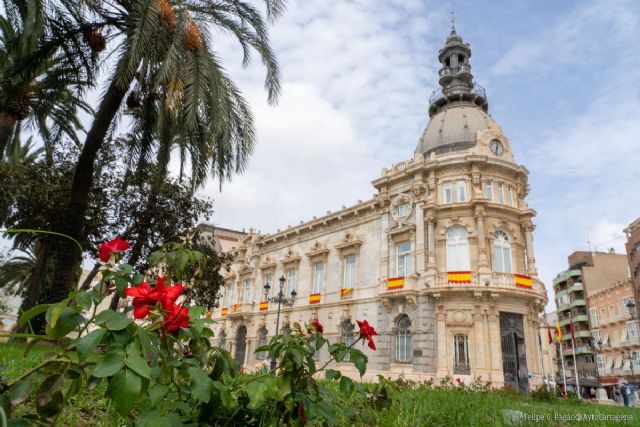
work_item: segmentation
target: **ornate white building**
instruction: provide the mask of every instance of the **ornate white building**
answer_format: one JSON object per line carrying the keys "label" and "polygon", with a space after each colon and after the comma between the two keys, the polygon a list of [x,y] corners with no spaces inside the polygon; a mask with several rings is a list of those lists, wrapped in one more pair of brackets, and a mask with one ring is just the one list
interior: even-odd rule
{"label": "ornate white building", "polygon": [[[439,53],[441,88],[429,98],[429,122],[411,159],[384,170],[372,183],[378,193],[374,198],[274,234],[249,233],[236,247],[234,262],[226,277],[227,289],[213,317],[220,322],[215,326],[217,339],[230,350],[238,362],[249,368],[259,367],[265,355],[253,352],[276,332],[277,305],[264,303],[264,285],[269,282],[272,296],[276,293],[282,276],[287,296],[294,288],[297,293],[294,307],[282,307],[278,333],[286,333],[291,323],[320,319],[329,341],[352,341],[355,320],[367,319],[380,334],[376,339],[377,351],[364,350],[369,359],[367,377],[374,378],[378,374],[416,379],[439,379],[448,375],[468,382],[479,376],[497,386],[508,385],[525,389],[541,384],[540,352],[537,338],[539,313],[548,302],[545,287],[537,278],[532,236],[534,211],[526,205],[528,170],[515,162],[509,140],[489,113],[485,90],[473,83],[469,60],[471,49],[453,29]],[[357,376],[348,363],[337,368]],[[321,362],[330,356],[321,351],[317,356]]]}

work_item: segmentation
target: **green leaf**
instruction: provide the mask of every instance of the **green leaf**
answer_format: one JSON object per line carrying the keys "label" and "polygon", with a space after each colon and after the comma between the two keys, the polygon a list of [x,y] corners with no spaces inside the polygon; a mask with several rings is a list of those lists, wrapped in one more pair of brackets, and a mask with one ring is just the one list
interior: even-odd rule
{"label": "green leaf", "polygon": [[182,424],[174,424],[171,419],[166,416],[166,415],[159,411],[153,411],[149,412],[145,412],[138,417],[136,421],[136,427],[171,427]]}
{"label": "green leaf", "polygon": [[82,378],[80,377],[75,377],[69,381],[68,387],[66,387],[66,389],[63,394],[64,395],[64,399],[68,400],[71,397],[75,395],[81,390],[82,386]]}
{"label": "green leaf", "polygon": [[142,379],[133,372],[125,368],[116,374],[111,380],[107,390],[107,394],[115,404],[116,409],[123,417],[128,415],[139,399],[142,388]]}
{"label": "green leaf", "polygon": [[176,254],[177,267],[178,271],[182,272],[185,268],[188,262],[189,262],[189,258],[188,254],[183,251],[181,251]]}
{"label": "green leaf", "polygon": [[125,361],[126,366],[132,370],[137,374],[143,378],[150,379],[150,368],[146,360],[142,358],[139,354],[135,353],[128,353]]}
{"label": "green leaf", "polygon": [[81,292],[76,295],[76,301],[80,307],[84,310],[89,310],[91,307],[93,302],[93,298],[89,292]]}
{"label": "green leaf", "polygon": [[155,251],[157,252],[154,252],[149,256],[148,261],[149,266],[153,267],[157,265],[162,259],[164,256],[164,252],[160,251]]}
{"label": "green leaf", "polygon": [[86,319],[81,315],[69,307],[65,307],[62,312],[58,317],[55,326],[47,323],[46,330],[46,335],[51,338],[58,338],[63,337],[86,322]]}
{"label": "green leaf", "polygon": [[132,276],[131,283],[134,286],[136,286],[140,284],[143,281],[144,277],[143,275],[137,272]]}
{"label": "green leaf", "polygon": [[107,331],[108,330],[100,328],[95,330],[84,336],[78,339],[77,344],[77,350],[78,356],[80,361],[83,361],[92,354],[97,346],[102,340]]}
{"label": "green leaf", "polygon": [[10,418],[11,414],[11,403],[9,399],[6,395],[0,395],[0,410],[4,411],[4,415],[8,418]]}
{"label": "green leaf", "polygon": [[327,379],[330,380],[335,380],[340,379],[341,375],[341,372],[338,371],[333,369],[327,369],[326,374],[325,374]]}
{"label": "green leaf", "polygon": [[366,371],[367,359],[366,355],[359,350],[354,348],[350,349],[350,360],[358,370],[361,377],[363,376]]}
{"label": "green leaf", "polygon": [[122,330],[126,328],[132,323],[131,319],[126,318],[121,314],[109,309],[102,312],[97,315],[95,320],[97,324],[104,324],[107,328],[112,331],[117,331]]}
{"label": "green leaf", "polygon": [[257,410],[262,408],[267,400],[276,398],[278,391],[275,377],[264,377],[248,383],[245,389],[250,401],[248,407],[252,410]]}
{"label": "green leaf", "polygon": [[58,374],[47,377],[40,386],[36,394],[37,413],[46,417],[53,417],[63,409],[64,400],[62,392],[62,387],[64,384],[64,375]]}
{"label": "green leaf", "polygon": [[69,301],[68,297],[53,306],[48,310],[47,315],[47,320],[51,328],[55,328],[56,325],[59,318],[68,305]]}
{"label": "green leaf", "polygon": [[125,263],[123,265],[122,263],[119,267],[120,272],[122,272],[128,274],[132,273],[134,271],[134,267],[129,264]]}
{"label": "green leaf", "polygon": [[291,378],[287,375],[285,376],[279,376],[278,379],[278,398],[281,402],[285,397],[291,393]]}
{"label": "green leaf", "polygon": [[161,384],[155,384],[149,391],[149,401],[153,407],[168,393],[169,387],[165,385]]}
{"label": "green leaf", "polygon": [[117,351],[119,352],[107,352],[97,363],[94,371],[92,375],[97,378],[102,378],[112,376],[117,373],[123,368],[125,364],[123,356],[124,356],[123,352]]}
{"label": "green leaf", "polygon": [[15,382],[11,388],[9,395],[10,402],[15,405],[20,403],[24,401],[28,398],[32,388],[32,383],[30,379],[26,379]]}
{"label": "green leaf", "polygon": [[201,402],[206,403],[210,400],[214,385],[213,386],[213,381],[209,378],[205,372],[198,368],[191,367],[187,370],[192,379],[191,385],[190,389],[192,394]]}
{"label": "green leaf", "polygon": [[30,320],[36,316],[47,311],[53,304],[41,304],[30,309],[20,315],[18,322],[19,326],[22,326]]}
{"label": "green leaf", "polygon": [[124,298],[124,290],[128,287],[129,283],[129,279],[127,277],[117,276],[115,279],[116,289],[118,294],[120,298]]}
{"label": "green leaf", "polygon": [[340,391],[348,396],[349,395],[351,394],[354,388],[354,384],[352,380],[348,377],[344,376],[340,379]]}

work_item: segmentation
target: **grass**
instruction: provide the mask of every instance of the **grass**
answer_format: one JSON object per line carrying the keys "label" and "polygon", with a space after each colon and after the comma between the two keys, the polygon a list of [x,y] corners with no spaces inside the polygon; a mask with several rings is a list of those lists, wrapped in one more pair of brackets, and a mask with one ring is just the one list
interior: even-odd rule
{"label": "grass", "polygon": [[[73,397],[60,416],[56,425],[63,426],[94,427],[101,427],[125,425],[117,413],[109,408],[108,402],[104,395],[106,386],[103,381],[94,391],[82,390],[77,395]],[[51,354],[57,351],[56,347],[40,345],[35,345],[25,354],[26,345],[17,343],[0,343],[0,376],[7,380],[12,380],[18,377],[44,360]],[[13,408],[13,417],[26,414],[31,408],[32,403],[23,403]]]}
{"label": "grass", "polygon": [[[503,410],[518,410],[530,416],[552,417],[540,420],[529,419],[517,425],[526,426],[554,426],[579,425],[583,426],[640,425],[640,409],[571,401],[539,401],[510,390],[496,390],[475,392],[453,388],[434,388],[425,386],[403,385],[389,388],[389,396],[392,403],[387,409],[373,409],[371,403],[362,400],[358,401],[347,398],[336,389],[332,395],[346,410],[341,419],[343,425],[376,426],[400,426],[404,427],[423,426],[503,426],[508,425],[503,416]],[[125,421],[110,408],[104,396],[105,386],[104,381],[95,391],[82,390],[65,409],[57,424],[65,426],[114,426],[125,425]],[[45,346],[34,346],[26,356],[24,344],[0,343],[0,376],[11,381],[39,363],[57,349]],[[578,415],[588,415],[633,416],[632,421],[597,420],[581,421],[565,418]],[[23,414],[30,408],[23,404],[15,407],[15,415]]]}

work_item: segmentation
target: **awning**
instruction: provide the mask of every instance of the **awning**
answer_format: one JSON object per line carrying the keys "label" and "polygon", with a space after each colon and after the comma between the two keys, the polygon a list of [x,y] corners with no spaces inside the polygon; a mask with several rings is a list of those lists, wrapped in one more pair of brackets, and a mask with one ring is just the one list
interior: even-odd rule
{"label": "awning", "polygon": [[623,326],[620,339],[620,343],[622,344],[626,342],[627,340],[627,328]]}
{"label": "awning", "polygon": [[621,368],[623,360],[622,356],[617,356],[615,360],[614,368],[616,369]]}
{"label": "awning", "polygon": [[[597,387],[599,383],[595,380],[580,378],[579,381],[580,386],[592,386]],[[567,380],[566,384],[569,385],[576,385],[576,382],[575,378],[567,378]],[[557,384],[559,384],[563,385],[564,383],[561,379],[557,379]]]}

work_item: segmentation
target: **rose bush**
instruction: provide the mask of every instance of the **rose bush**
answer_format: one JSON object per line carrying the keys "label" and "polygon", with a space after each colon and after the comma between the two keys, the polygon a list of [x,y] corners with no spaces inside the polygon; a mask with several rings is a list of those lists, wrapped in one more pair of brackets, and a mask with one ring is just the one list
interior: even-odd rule
{"label": "rose bush", "polygon": [[[259,374],[243,372],[227,351],[211,344],[213,333],[209,326],[214,321],[204,316],[205,308],[188,305],[183,293],[190,282],[204,271],[207,259],[201,252],[188,250],[180,244],[170,243],[150,256],[149,264],[156,273],[144,276],[130,265],[119,263],[121,253],[127,250],[128,243],[118,238],[100,246],[101,279],[92,290],[73,292],[62,302],[37,306],[21,315],[18,324],[23,325],[44,312],[47,324],[45,335],[29,334],[12,334],[30,340],[30,346],[40,341],[54,342],[59,351],[14,380],[0,382],[0,420],[8,420],[16,425],[54,425],[71,398],[81,392],[93,392],[100,382],[107,382],[106,396],[127,423],[135,426],[228,425],[303,425],[308,422],[331,425],[338,422],[337,411],[352,411],[342,402],[332,399],[331,387],[337,387],[345,394],[358,393],[364,403],[370,396],[363,385],[328,367],[334,362],[350,361],[362,376],[366,372],[367,358],[355,345],[367,341],[370,348],[375,349],[373,338],[377,332],[365,321],[359,321],[359,337],[353,344],[329,343],[323,336],[323,327],[317,319],[305,327],[296,323],[291,334],[274,336],[268,345],[255,350],[277,360],[276,368]],[[104,310],[98,312],[102,302],[114,292],[123,298],[128,297],[131,304],[122,311]],[[12,407],[31,400],[33,412],[11,420]],[[328,347],[330,361],[317,367],[313,355],[323,347]]]}

